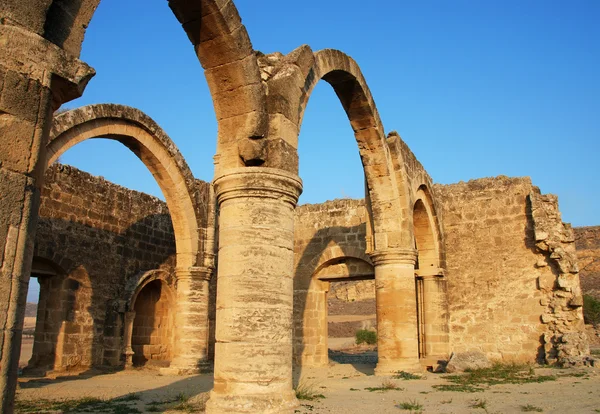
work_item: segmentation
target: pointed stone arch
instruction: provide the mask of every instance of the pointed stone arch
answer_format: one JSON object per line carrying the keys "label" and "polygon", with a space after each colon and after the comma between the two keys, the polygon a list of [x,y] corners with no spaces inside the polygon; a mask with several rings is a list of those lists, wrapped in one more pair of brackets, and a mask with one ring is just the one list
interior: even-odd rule
{"label": "pointed stone arch", "polygon": [[428,268],[440,269],[441,265],[442,248],[441,241],[441,231],[434,204],[429,189],[426,185],[421,185],[417,190],[414,197],[415,201],[413,205],[413,230],[418,256],[419,271]]}
{"label": "pointed stone arch", "polygon": [[401,227],[403,216],[398,196],[398,188],[383,126],[374,101],[366,81],[357,63],[350,57],[341,51],[330,49],[314,52],[307,46],[302,46],[281,59],[275,69],[265,68],[263,62],[263,71],[271,71],[271,75],[266,75],[269,93],[268,104],[271,121],[271,135],[278,134],[290,146],[296,149],[298,145],[298,138],[305,110],[315,86],[322,79],[331,85],[339,99],[347,115],[354,132],[367,182],[367,196],[372,214],[373,232],[368,243],[375,250],[410,246],[410,239],[404,236]]}

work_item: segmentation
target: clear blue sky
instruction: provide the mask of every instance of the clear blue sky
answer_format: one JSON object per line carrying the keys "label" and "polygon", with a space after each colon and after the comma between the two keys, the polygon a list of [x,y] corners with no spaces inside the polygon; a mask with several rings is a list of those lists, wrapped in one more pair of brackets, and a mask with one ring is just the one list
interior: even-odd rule
{"label": "clear blue sky", "polygon": [[[239,0],[235,2],[256,50],[287,53],[304,43],[316,50],[335,47],[351,55],[361,66],[379,110],[386,132],[397,130],[438,184],[496,175],[530,176],[543,192],[558,194],[564,221],[579,225],[600,225],[600,2],[593,0],[414,1],[384,0],[367,2],[352,0],[255,1]],[[216,137],[216,123],[211,98],[199,63],[185,34],[163,0],[102,0],[86,34],[81,58],[98,71],[83,96],[66,107],[106,102],[130,105],[147,112],[172,137],[198,179],[212,180]],[[300,137],[300,173],[305,185],[301,203],[315,203],[335,198],[364,196],[363,175],[356,145],[347,118],[332,89],[324,82],[318,84],[308,106]],[[161,196],[160,191],[141,162],[119,144],[100,139],[76,145],[63,156],[62,161],[130,188]]]}

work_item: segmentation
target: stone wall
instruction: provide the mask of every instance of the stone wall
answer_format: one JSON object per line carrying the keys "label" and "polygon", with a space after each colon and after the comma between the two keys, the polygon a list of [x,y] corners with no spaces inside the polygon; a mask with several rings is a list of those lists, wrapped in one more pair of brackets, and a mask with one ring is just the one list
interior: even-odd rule
{"label": "stone wall", "polygon": [[450,316],[450,341],[453,351],[481,350],[491,358],[529,362],[539,361],[554,362],[558,359],[566,363],[588,353],[581,307],[581,294],[574,253],[574,239],[571,227],[562,223],[555,196],[542,196],[527,178],[498,177],[481,179],[450,185],[435,185],[435,193],[443,208],[443,223],[446,242],[448,297]]}
{"label": "stone wall", "polygon": [[[528,178],[496,177],[444,186],[435,185],[434,194],[445,233],[451,351],[460,352],[475,348],[485,352],[490,358],[530,362],[537,361],[554,362],[558,359],[565,362],[573,361],[587,353],[581,309],[581,291],[579,287],[572,229],[561,222],[556,197],[541,195]],[[327,274],[319,266],[338,255],[343,256],[345,251],[364,251],[366,235],[366,211],[363,200],[337,200],[323,204],[300,206],[296,214],[296,305],[296,337],[302,333],[300,326],[310,324],[306,318],[319,313],[319,303],[302,301],[313,296],[318,287],[310,283],[315,274]],[[593,255],[598,245],[595,232],[589,230],[578,233],[578,247],[585,244]],[[350,282],[335,295],[329,295],[329,306],[340,307],[340,302],[350,300],[344,296],[354,291],[356,282]],[[350,275],[349,267],[337,267],[334,273]],[[374,301],[374,297],[361,296],[361,300]]]}
{"label": "stone wall", "polygon": [[166,204],[157,198],[121,187],[68,166],[54,164],[46,173],[46,183],[43,189],[34,255],[33,275],[38,277],[41,289],[33,357],[29,366],[49,370],[80,370],[95,366],[107,365],[114,366],[123,364],[123,315],[131,305],[128,301],[133,293],[130,288],[136,285],[145,272],[159,268],[164,270],[167,285],[174,291],[173,269],[175,264],[175,243],[170,216]]}
{"label": "stone wall", "polygon": [[[573,252],[575,244],[570,228],[561,222],[555,197],[541,195],[528,179],[498,177],[445,186],[435,185],[434,194],[445,233],[451,344],[453,352],[479,348],[490,357],[522,361],[545,360],[549,362],[585,354],[585,340],[582,336],[581,298]],[[33,274],[38,277],[41,287],[34,355],[30,366],[58,370],[79,370],[94,366],[123,364],[123,315],[129,306],[127,294],[146,271],[161,268],[167,276],[166,288],[174,292],[174,237],[166,204],[153,197],[123,188],[68,166],[54,165],[48,170],[41,204]],[[294,313],[295,353],[297,362],[325,363],[327,344],[327,300],[332,315],[357,315],[363,307],[373,313],[374,289],[358,289],[373,284],[373,269],[367,254],[367,211],[363,200],[342,199],[315,205],[306,205],[296,208],[294,253],[295,283]],[[599,228],[582,228],[576,232],[582,270],[594,272],[599,246]],[[153,343],[170,336],[166,330],[159,335],[140,330],[140,321],[133,342],[146,344],[141,357],[150,360],[164,360],[170,357],[170,345]],[[214,278],[211,284],[211,330],[214,336],[214,310],[215,284]],[[331,280],[339,287],[328,293]]]}
{"label": "stone wall", "polygon": [[574,228],[575,234],[575,241],[577,252],[580,278],[581,280],[581,286],[583,293],[591,295],[600,301],[600,226],[586,227]]}

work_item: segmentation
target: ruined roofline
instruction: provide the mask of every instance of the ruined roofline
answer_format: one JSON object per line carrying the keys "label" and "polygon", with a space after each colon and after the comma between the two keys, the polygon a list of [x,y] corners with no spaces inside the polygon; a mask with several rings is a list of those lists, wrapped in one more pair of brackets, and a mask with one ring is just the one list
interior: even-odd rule
{"label": "ruined roofline", "polygon": [[491,176],[471,179],[467,181],[461,181],[454,183],[444,184],[438,183],[434,183],[434,186],[443,188],[454,187],[465,187],[471,190],[483,189],[492,184],[512,185],[521,184],[529,186],[537,193],[541,193],[539,188],[532,183],[531,176],[510,177],[505,175],[499,175],[497,176]]}
{"label": "ruined roofline", "polygon": [[[533,185],[530,177],[510,177],[503,175],[498,175],[500,176],[476,178],[468,181],[460,181],[456,183],[444,184],[434,183],[433,187],[449,188],[463,186],[470,190],[487,188],[490,184],[497,183],[501,183],[504,185],[524,184],[531,187],[533,191],[538,193],[540,192],[539,188]],[[320,203],[308,203],[297,206],[296,210],[319,211],[325,206],[339,207],[350,206],[364,206],[365,200],[364,198],[335,198],[337,199],[330,200]]]}
{"label": "ruined roofline", "polygon": [[600,232],[600,225],[585,225],[587,226],[582,226],[572,227],[575,229],[582,231],[587,230],[596,231]]}
{"label": "ruined roofline", "polygon": [[[113,189],[117,192],[128,192],[133,195],[148,199],[150,201],[162,204],[166,207],[167,205],[166,201],[150,194],[123,186],[106,179],[100,175],[95,175],[71,165],[55,162],[54,164],[50,165],[46,171],[46,176],[50,175],[54,176],[60,174],[71,176],[79,175],[84,177],[89,182],[97,185],[101,184]],[[201,185],[210,185],[210,183],[199,179],[195,179],[196,182]],[[54,179],[50,180],[46,179],[45,182],[54,182]]]}
{"label": "ruined roofline", "polygon": [[318,211],[322,210],[326,207],[326,209],[334,208],[353,207],[363,207],[365,204],[365,198],[335,198],[337,199],[330,200],[320,203],[308,203],[296,206],[296,211],[300,213],[303,212]]}

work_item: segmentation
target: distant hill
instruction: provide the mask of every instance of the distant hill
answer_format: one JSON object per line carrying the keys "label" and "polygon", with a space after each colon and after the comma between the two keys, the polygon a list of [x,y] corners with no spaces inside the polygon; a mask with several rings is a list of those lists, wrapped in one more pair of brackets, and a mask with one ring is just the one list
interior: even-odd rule
{"label": "distant hill", "polygon": [[27,302],[29,303],[26,303],[25,317],[36,317],[37,315],[37,303],[33,303]]}

